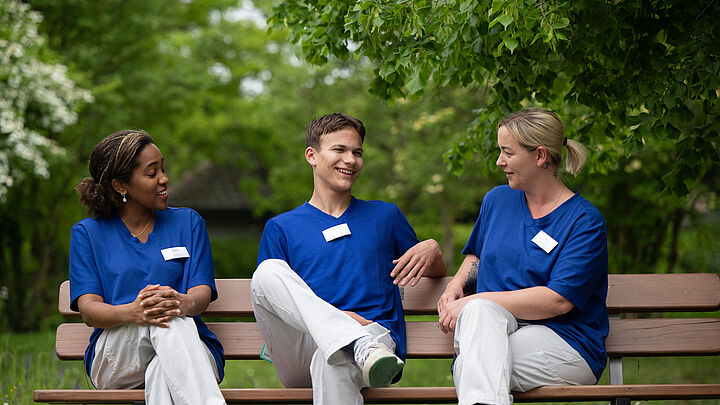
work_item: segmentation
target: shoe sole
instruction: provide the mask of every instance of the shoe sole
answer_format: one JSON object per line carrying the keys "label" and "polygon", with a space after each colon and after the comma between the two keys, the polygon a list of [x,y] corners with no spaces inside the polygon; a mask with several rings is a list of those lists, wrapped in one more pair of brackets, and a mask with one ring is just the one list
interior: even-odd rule
{"label": "shoe sole", "polygon": [[401,371],[404,365],[404,362],[400,361],[394,356],[389,356],[378,359],[369,370],[368,382],[372,388],[385,387],[389,385],[397,374]]}

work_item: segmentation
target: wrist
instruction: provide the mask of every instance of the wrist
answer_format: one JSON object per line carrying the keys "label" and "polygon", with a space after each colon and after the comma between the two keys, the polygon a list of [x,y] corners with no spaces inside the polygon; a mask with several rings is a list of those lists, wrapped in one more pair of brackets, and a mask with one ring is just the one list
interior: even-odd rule
{"label": "wrist", "polygon": [[117,310],[118,315],[117,319],[119,320],[121,325],[130,323],[143,324],[144,322],[144,318],[143,314],[144,308],[138,303],[133,302],[123,305],[119,305],[115,307]]}
{"label": "wrist", "polygon": [[195,306],[196,308],[195,298],[190,294],[182,294],[183,299],[179,301],[181,302],[180,306],[181,316],[187,315],[192,316],[197,315],[193,312],[195,312]]}
{"label": "wrist", "polygon": [[456,276],[451,279],[448,283],[447,288],[458,289],[462,290],[465,283],[464,280],[462,280]]}

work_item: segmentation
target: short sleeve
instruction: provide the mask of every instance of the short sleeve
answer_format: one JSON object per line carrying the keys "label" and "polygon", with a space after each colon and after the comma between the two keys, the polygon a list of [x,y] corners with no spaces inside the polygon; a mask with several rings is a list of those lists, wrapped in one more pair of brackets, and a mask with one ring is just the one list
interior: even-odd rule
{"label": "short sleeve", "polygon": [[87,294],[95,294],[100,296],[104,296],[102,285],[93,253],[93,248],[91,240],[85,227],[80,224],[75,224],[71,231],[71,237],[69,257],[69,268],[70,290],[71,303],[70,308],[75,311],[79,311],[77,301],[80,296]]}
{"label": "short sleeve", "polygon": [[201,216],[194,211],[191,211],[191,225],[192,235],[190,267],[188,273],[188,280],[187,285],[189,289],[196,286],[203,285],[207,285],[211,287],[212,292],[211,301],[216,300],[218,296],[215,284],[213,263],[211,250],[205,222]]}
{"label": "short sleeve", "polygon": [[413,229],[405,217],[397,206],[393,204],[394,211],[393,232],[395,248],[395,253],[396,257],[402,256],[407,250],[416,245],[419,241]]}
{"label": "short sleeve", "polygon": [[599,214],[586,213],[575,222],[567,241],[560,252],[556,263],[551,272],[548,287],[573,303],[579,310],[584,311],[590,299],[594,294],[596,289],[603,285],[603,278],[607,276],[607,243],[606,231],[604,222]]}
{"label": "short sleeve", "polygon": [[266,224],[262,234],[261,240],[259,248],[257,265],[268,259],[278,259],[283,260],[289,264],[287,238],[281,227],[274,219],[270,219]]}
{"label": "short sleeve", "polygon": [[463,256],[471,254],[479,257],[482,250],[485,230],[483,226],[484,224],[483,218],[487,215],[487,207],[490,203],[489,192],[480,207],[480,212],[473,228],[471,234],[462,251]]}

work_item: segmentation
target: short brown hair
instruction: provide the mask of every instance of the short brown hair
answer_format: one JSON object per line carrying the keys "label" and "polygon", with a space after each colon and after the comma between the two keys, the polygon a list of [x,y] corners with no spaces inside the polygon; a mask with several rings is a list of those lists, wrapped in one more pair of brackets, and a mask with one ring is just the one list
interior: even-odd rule
{"label": "short brown hair", "polygon": [[306,147],[312,147],[319,150],[321,143],[321,137],[326,134],[332,133],[347,128],[352,128],[356,130],[361,137],[361,142],[364,142],[365,130],[363,123],[358,119],[349,115],[341,113],[331,113],[315,119],[308,125],[306,132]]}

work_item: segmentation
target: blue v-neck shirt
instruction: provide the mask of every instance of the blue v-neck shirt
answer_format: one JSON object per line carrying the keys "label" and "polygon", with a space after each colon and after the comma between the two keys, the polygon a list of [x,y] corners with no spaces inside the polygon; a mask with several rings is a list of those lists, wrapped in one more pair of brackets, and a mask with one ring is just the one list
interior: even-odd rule
{"label": "blue v-neck shirt", "polygon": [[[608,283],[608,261],[606,229],[603,217],[595,207],[577,193],[549,214],[541,218],[533,219],[522,190],[514,190],[506,185],[491,190],[483,199],[478,219],[462,254],[473,254],[479,258],[477,291],[508,291],[544,285],[573,303],[574,307],[570,312],[553,318],[528,322],[545,325],[550,328],[582,355],[598,379],[602,373],[607,360],[604,342],[609,330],[609,325],[606,302]],[[559,243],[548,253],[531,241],[542,230]]]}
{"label": "blue v-neck shirt", "polygon": [[[349,206],[339,218],[327,214],[308,203],[270,219],[264,229],[258,255],[258,264],[267,259],[280,259],[285,261],[309,286],[317,296],[339,309],[352,311],[389,329],[397,347],[398,355],[404,359],[406,351],[405,325],[399,288],[394,284],[390,273],[394,267],[392,261],[401,256],[418,241],[413,229],[395,204],[379,201],[365,201],[353,198]],[[347,224],[351,234],[327,242],[321,231],[341,224]]]}
{"label": "blue v-neck shirt", "polygon": [[[141,242],[131,234],[118,215],[84,219],[72,227],[69,262],[71,309],[78,311],[78,298],[85,294],[95,294],[103,297],[105,303],[112,305],[126,304],[134,301],[140,291],[148,285],[157,284],[171,287],[181,293],[187,293],[188,289],[201,285],[209,285],[212,291],[211,301],[217,299],[210,245],[204,221],[195,211],[187,208],[169,208],[157,212],[154,228],[146,243]],[[200,317],[194,318],[201,339],[210,350],[215,358],[221,380],[224,376],[224,356],[222,346],[214,333],[209,330]],[[95,327],[84,356],[86,371],[89,375],[94,356],[95,343],[103,330]],[[160,250],[173,247],[186,247],[190,258],[177,258],[166,261]]]}

